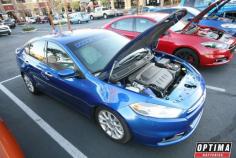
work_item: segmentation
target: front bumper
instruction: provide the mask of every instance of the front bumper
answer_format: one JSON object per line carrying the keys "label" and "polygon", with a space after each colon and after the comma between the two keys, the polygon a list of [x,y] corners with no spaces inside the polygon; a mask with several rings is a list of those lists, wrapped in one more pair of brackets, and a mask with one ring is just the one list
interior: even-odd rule
{"label": "front bumper", "polygon": [[225,64],[231,61],[233,57],[233,55],[236,51],[235,48],[231,48],[233,49],[225,50],[219,51],[221,50],[212,51],[211,53],[205,54],[201,57],[201,65],[204,66],[216,66]]}
{"label": "front bumper", "polygon": [[[165,146],[175,144],[185,140],[186,139],[193,133],[197,126],[202,116],[205,99],[205,92],[204,95],[198,100],[202,100],[194,104],[194,110],[187,112],[184,113],[182,117],[174,119],[160,119],[148,117],[146,117],[139,115],[132,111],[129,107],[125,108],[122,109],[121,113],[123,117],[125,117],[125,121],[126,120],[129,127],[132,132],[134,140],[142,144],[155,147],[160,146]],[[123,113],[125,113],[125,115],[122,114]]]}
{"label": "front bumper", "polygon": [[7,34],[11,32],[12,31],[5,29],[7,30],[0,30],[0,34],[2,35],[3,34]]}

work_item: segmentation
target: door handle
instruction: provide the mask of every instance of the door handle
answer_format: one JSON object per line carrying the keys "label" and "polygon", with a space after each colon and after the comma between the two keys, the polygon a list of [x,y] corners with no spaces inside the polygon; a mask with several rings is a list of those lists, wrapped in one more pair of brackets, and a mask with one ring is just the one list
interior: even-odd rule
{"label": "door handle", "polygon": [[27,60],[24,62],[28,64],[30,62]]}
{"label": "door handle", "polygon": [[49,77],[53,77],[53,75],[49,72],[45,72],[44,74]]}

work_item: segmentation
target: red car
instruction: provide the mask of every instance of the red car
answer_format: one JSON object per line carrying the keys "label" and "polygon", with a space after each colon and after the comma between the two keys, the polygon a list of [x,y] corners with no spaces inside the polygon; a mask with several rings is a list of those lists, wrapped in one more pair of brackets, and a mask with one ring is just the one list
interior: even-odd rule
{"label": "red car", "polygon": [[[189,62],[195,66],[214,66],[224,64],[228,62],[232,59],[236,46],[236,39],[232,36],[220,30],[213,28],[206,27],[197,25],[195,22],[198,20],[194,18],[188,25],[182,21],[180,21],[169,30],[160,38],[157,46],[155,47],[160,51],[166,52],[172,54],[173,54]],[[161,13],[153,13],[151,14],[131,15],[118,18],[105,25],[104,28],[118,33],[132,39],[138,36],[142,32],[149,28],[167,16],[169,14]],[[214,3],[198,15],[196,18],[200,18],[204,16],[216,3]]]}
{"label": "red car", "polygon": [[17,143],[16,140],[9,130],[6,126],[2,119],[0,119],[0,158],[24,158],[23,152],[22,151],[20,147]]}

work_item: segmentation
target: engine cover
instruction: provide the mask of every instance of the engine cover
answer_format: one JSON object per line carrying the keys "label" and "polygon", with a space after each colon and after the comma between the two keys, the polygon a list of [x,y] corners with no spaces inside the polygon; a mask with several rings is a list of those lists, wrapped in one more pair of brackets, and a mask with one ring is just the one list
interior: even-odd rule
{"label": "engine cover", "polygon": [[160,90],[165,90],[171,84],[174,79],[173,71],[172,74],[168,69],[164,68],[157,67],[154,63],[150,63],[140,70],[134,74],[129,77],[130,82],[134,82],[135,81],[142,84],[146,86],[154,85]]}

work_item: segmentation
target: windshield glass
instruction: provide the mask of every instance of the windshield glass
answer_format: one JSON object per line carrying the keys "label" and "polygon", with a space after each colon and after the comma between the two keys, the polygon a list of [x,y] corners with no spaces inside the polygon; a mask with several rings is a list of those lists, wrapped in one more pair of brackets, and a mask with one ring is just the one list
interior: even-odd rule
{"label": "windshield glass", "polygon": [[120,49],[126,45],[129,41],[127,38],[114,33],[108,33],[110,34],[103,35],[99,35],[91,37],[81,40],[70,43],[67,45],[69,48],[77,57],[88,69],[91,73],[96,73],[94,72],[102,71],[112,58],[117,54]]}
{"label": "windshield glass", "polygon": [[[213,3],[214,2],[216,1],[214,0],[181,0],[181,5],[186,6],[192,7],[202,10],[209,6],[209,4]],[[231,0],[229,3],[224,6],[224,8],[231,7],[235,7],[236,3],[236,0]]]}
{"label": "windshield glass", "polygon": [[177,32],[183,30],[183,28],[188,24],[182,20],[181,20],[178,22],[170,28],[172,31]]}

